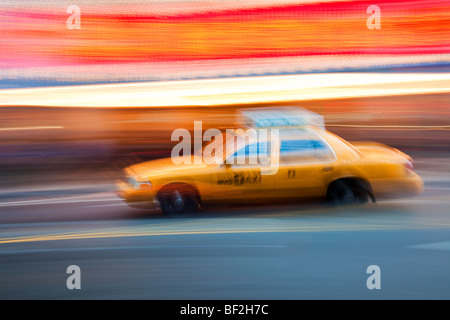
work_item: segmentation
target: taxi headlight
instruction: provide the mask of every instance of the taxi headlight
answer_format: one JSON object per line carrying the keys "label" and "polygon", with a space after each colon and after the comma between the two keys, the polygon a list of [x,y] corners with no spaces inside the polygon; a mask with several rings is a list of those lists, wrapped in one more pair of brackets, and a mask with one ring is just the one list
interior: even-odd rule
{"label": "taxi headlight", "polygon": [[152,190],[152,185],[149,180],[143,177],[130,175],[125,172],[124,173],[120,180],[128,185],[132,188],[136,190],[148,190],[146,191]]}
{"label": "taxi headlight", "polygon": [[129,183],[134,189],[139,190],[144,190],[148,191],[152,190],[152,184],[147,180],[136,180],[135,178],[131,177],[130,177],[129,181],[130,181]]}
{"label": "taxi headlight", "polygon": [[152,190],[152,184],[148,181],[144,182],[139,182],[139,190],[143,190],[150,191]]}

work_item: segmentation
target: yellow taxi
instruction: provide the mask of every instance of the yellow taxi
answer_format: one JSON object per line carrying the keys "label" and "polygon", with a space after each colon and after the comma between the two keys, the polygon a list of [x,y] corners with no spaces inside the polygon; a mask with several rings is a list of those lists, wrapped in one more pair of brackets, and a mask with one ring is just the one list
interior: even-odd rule
{"label": "yellow taxi", "polygon": [[[222,139],[216,138],[202,148],[203,152],[214,150],[213,160],[205,161],[202,153],[189,157],[189,161],[179,164],[172,157],[140,163],[125,168],[122,179],[118,183],[117,194],[133,207],[159,207],[166,216],[196,211],[200,207],[204,207],[228,204],[242,204],[283,203],[308,199],[325,200],[332,204],[364,204],[382,197],[418,196],[423,190],[423,182],[419,175],[414,171],[412,158],[400,151],[382,144],[371,142],[348,142],[325,129],[322,117],[300,108],[272,108],[273,109],[244,110],[241,115],[246,128],[268,128],[277,132],[276,139],[270,134],[265,135],[265,139],[247,134],[242,130],[225,134],[229,138],[225,144]],[[262,161],[263,157],[254,157],[264,152],[271,161]],[[235,161],[239,155],[241,161]]]}

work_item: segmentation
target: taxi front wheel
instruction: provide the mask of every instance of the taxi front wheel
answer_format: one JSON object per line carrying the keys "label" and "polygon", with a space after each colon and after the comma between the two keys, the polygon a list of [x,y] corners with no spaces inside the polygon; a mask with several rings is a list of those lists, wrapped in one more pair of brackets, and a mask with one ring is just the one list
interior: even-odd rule
{"label": "taxi front wheel", "polygon": [[162,211],[164,215],[169,216],[184,214],[193,212],[197,211],[198,207],[198,203],[196,195],[194,191],[189,185],[173,185],[166,188],[160,192],[159,199],[159,203]]}

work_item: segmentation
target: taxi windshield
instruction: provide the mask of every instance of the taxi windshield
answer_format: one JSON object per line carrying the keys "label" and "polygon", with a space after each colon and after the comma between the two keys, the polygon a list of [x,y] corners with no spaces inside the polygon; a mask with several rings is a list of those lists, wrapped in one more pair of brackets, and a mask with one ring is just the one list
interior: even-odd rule
{"label": "taxi windshield", "polygon": [[208,154],[216,159],[216,163],[224,161],[227,156],[236,152],[240,148],[241,148],[245,140],[240,136],[230,132],[223,132],[221,137],[223,139],[215,138],[203,144],[201,151],[202,155],[205,155],[205,149],[209,148],[208,149],[211,154]]}

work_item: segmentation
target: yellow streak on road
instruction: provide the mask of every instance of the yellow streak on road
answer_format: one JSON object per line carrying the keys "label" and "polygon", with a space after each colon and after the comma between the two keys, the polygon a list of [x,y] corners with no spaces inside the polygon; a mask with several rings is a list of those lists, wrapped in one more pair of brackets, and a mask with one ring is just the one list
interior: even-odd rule
{"label": "yellow streak on road", "polygon": [[410,225],[398,225],[352,224],[354,225],[328,226],[309,226],[281,228],[242,229],[237,229],[233,230],[229,229],[191,230],[160,231],[156,232],[152,231],[144,232],[138,230],[134,231],[133,230],[121,232],[110,231],[102,232],[79,233],[67,234],[49,234],[30,236],[16,237],[0,238],[0,244],[45,241],[70,240],[83,239],[113,238],[128,237],[151,236],[176,235],[222,234],[243,233],[263,233],[286,232],[326,232],[333,231],[337,232],[341,231],[359,231],[382,230],[393,230],[424,229],[449,228],[450,224]]}

